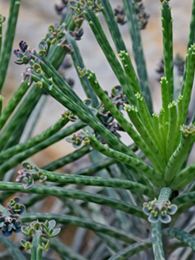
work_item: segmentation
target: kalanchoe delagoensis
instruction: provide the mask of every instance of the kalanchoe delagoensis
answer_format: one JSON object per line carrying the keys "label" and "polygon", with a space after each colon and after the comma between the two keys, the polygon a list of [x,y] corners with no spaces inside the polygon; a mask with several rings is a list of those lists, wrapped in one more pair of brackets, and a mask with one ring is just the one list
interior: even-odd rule
{"label": "kalanchoe delagoensis", "polygon": [[190,136],[195,136],[195,124],[191,124],[189,125],[185,125],[181,126],[181,131],[184,137],[186,138]]}
{"label": "kalanchoe delagoensis", "polygon": [[63,24],[59,24],[61,25],[50,25],[48,28],[48,32],[45,37],[46,38],[43,38],[39,44],[39,49],[38,53],[40,57],[45,56],[47,55],[49,51],[51,46],[57,44],[64,48],[66,48],[67,52],[69,52],[71,51],[70,47],[67,43],[66,39],[65,38],[65,25]]}
{"label": "kalanchoe delagoensis", "polygon": [[12,234],[14,232],[20,232],[21,229],[20,216],[24,211],[25,208],[23,204],[19,203],[19,199],[17,198],[13,198],[15,199],[10,200],[7,207],[5,207],[1,206],[0,213],[0,228],[3,234],[3,235],[8,236]]}
{"label": "kalanchoe delagoensis", "polygon": [[85,135],[83,131],[81,131],[79,132],[74,134],[70,137],[66,138],[66,141],[70,143],[72,143],[73,147],[77,148],[82,145],[83,142],[85,138]]}
{"label": "kalanchoe delagoensis", "polygon": [[[111,113],[105,109],[103,105],[101,105],[98,110],[97,116],[100,120],[104,126],[105,126],[114,134],[119,137],[120,137],[120,134],[117,132],[119,131],[123,131],[123,129],[121,128],[113,117]],[[113,87],[111,91],[110,99],[111,99],[113,103],[120,111],[124,110],[124,105],[127,101],[127,99],[123,92],[122,88],[120,85],[116,85],[118,86]],[[101,141],[103,141],[102,138]]]}
{"label": "kalanchoe delagoensis", "polygon": [[64,116],[70,120],[71,122],[75,122],[77,119],[77,117],[70,111],[66,111],[63,116]]}
{"label": "kalanchoe delagoensis", "polygon": [[18,174],[16,178],[16,182],[22,183],[24,187],[24,188],[28,189],[32,187],[36,180],[42,182],[46,181],[46,176],[45,176],[41,173],[40,172],[36,167],[27,162],[26,162],[24,163],[23,164],[23,168],[18,171]]}
{"label": "kalanchoe delagoensis", "polygon": [[82,37],[84,32],[83,29],[84,28],[77,28],[79,29],[76,28],[75,30],[70,32],[70,33],[75,39],[75,40],[79,41],[77,40],[81,40],[81,36]]}
{"label": "kalanchoe delagoensis", "polygon": [[177,210],[177,206],[175,204],[171,204],[171,202],[169,201],[167,201],[161,205],[160,206],[156,198],[154,200],[147,202],[146,201],[143,205],[143,209],[144,213],[148,216],[148,221],[152,223],[156,223],[159,221],[166,224],[171,222],[171,216],[175,214]]}
{"label": "kalanchoe delagoensis", "polygon": [[45,251],[49,249],[49,239],[50,239],[56,236],[60,233],[61,229],[61,228],[56,227],[56,221],[54,220],[45,221],[44,223],[40,222],[37,220],[38,221],[34,221],[27,225],[22,227],[22,231],[25,236],[26,236],[28,240],[22,240],[21,243],[25,251],[29,251],[32,247],[32,243],[34,242],[29,242],[36,238],[37,234],[40,238],[38,247]]}
{"label": "kalanchoe delagoensis", "polygon": [[23,64],[28,64],[33,57],[36,52],[34,51],[36,50],[30,50],[28,47],[27,43],[24,41],[20,41],[19,45],[19,49],[15,49],[14,52],[14,53],[17,58],[15,62],[15,63],[20,65]]}
{"label": "kalanchoe delagoensis", "polygon": [[127,22],[126,17],[124,10],[121,6],[117,6],[114,10],[114,14],[116,18],[117,23],[121,25],[123,25]]}
{"label": "kalanchoe delagoensis", "polygon": [[25,188],[27,189],[33,186],[34,182],[34,180],[32,174],[30,174],[30,173],[25,170],[27,169],[20,169],[19,171],[18,169],[16,180],[16,182],[22,183],[24,187]]}

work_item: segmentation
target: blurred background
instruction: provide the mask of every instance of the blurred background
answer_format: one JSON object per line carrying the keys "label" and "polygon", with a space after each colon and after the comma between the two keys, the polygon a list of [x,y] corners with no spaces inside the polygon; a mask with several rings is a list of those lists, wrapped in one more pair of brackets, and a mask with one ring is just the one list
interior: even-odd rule
{"label": "blurred background", "polygon": [[[19,42],[23,40],[27,42],[31,49],[37,48],[38,44],[47,32],[48,25],[56,23],[59,19],[55,11],[54,5],[61,1],[56,0],[22,0],[14,48],[17,48]],[[146,11],[150,16],[149,22],[145,30],[142,31],[142,37],[152,94],[153,96],[155,111],[158,111],[160,104],[160,91],[159,84],[157,80],[158,76],[156,72],[162,57],[162,44],[161,31],[160,8],[160,0],[156,1],[152,0],[144,0]],[[84,35],[81,41],[78,42],[87,68],[94,70],[103,87],[109,91],[117,82],[93,36],[86,24],[84,26]],[[179,53],[182,57],[186,50],[186,45],[189,27],[192,0],[183,1],[171,0],[170,3],[172,7],[173,14],[174,34],[174,48],[175,54]],[[48,97],[47,101],[38,124],[33,134],[36,134],[49,126],[60,117],[60,114],[64,111],[63,107],[50,97]],[[73,149],[71,144],[63,141],[50,147],[34,157],[35,162],[41,165],[46,163],[68,153]],[[22,73],[25,68],[14,64],[14,57],[12,54],[12,58],[4,92],[5,98],[5,104],[14,91],[20,83],[22,78]],[[84,96],[74,70],[69,69],[67,76],[73,78],[75,82],[74,89],[80,96]],[[9,0],[0,0],[0,12],[6,17],[9,10]],[[131,53],[131,44],[128,33],[127,24],[120,27],[126,41],[129,52]],[[116,6],[121,4],[123,0],[110,0]]]}

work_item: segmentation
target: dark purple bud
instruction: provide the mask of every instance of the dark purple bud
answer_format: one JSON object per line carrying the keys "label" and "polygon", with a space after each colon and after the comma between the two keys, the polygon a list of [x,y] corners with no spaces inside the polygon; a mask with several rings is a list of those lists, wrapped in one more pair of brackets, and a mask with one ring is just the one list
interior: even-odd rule
{"label": "dark purple bud", "polygon": [[25,52],[27,50],[28,46],[26,42],[24,41],[20,41],[19,46],[22,52]]}
{"label": "dark purple bud", "polygon": [[81,36],[82,37],[84,32],[82,27],[81,29],[80,27],[80,29],[70,32],[70,33],[75,39],[76,40],[81,40]]}

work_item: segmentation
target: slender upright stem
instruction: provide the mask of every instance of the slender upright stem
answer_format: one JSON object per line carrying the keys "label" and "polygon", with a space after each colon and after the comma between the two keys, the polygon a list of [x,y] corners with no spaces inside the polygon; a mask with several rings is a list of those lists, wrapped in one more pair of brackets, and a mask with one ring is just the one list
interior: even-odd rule
{"label": "slender upright stem", "polygon": [[[159,221],[156,223],[152,223],[151,225],[152,231],[151,229],[152,235],[152,244],[154,256],[155,260],[165,260],[165,256],[163,247],[162,238],[162,229],[161,224]],[[169,198],[171,194],[171,189],[167,187],[165,187],[161,189],[157,203],[159,208],[161,208],[164,203],[169,200]]]}

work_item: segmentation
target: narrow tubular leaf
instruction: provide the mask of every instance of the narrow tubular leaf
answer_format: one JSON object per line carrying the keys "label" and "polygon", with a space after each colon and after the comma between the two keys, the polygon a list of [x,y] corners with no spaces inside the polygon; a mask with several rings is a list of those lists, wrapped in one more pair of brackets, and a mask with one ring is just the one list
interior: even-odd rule
{"label": "narrow tubular leaf", "polygon": [[76,175],[87,175],[85,176],[89,175],[89,176],[96,173],[101,170],[110,166],[113,164],[115,164],[115,160],[109,158],[107,159],[99,160],[91,165],[91,166],[84,168],[85,169],[80,169],[79,171],[74,174]]}
{"label": "narrow tubular leaf", "polygon": [[75,199],[98,204],[107,206],[127,213],[132,214],[137,217],[145,219],[145,216],[143,212],[137,207],[130,205],[132,204],[125,203],[119,200],[117,200],[103,196],[86,192],[69,189],[66,189],[58,187],[50,187],[43,185],[38,185],[34,186],[29,189],[24,188],[22,184],[19,184],[11,182],[2,182],[1,180],[0,185],[0,190],[16,192],[30,193],[34,193],[39,194],[43,196],[47,196],[51,195],[51,196]]}
{"label": "narrow tubular leaf", "polygon": [[[5,128],[1,134],[0,140],[0,144],[3,139],[5,142],[3,144],[8,143],[8,146],[11,146],[17,143],[21,136],[23,132],[24,127],[29,117],[40,98],[42,94],[42,90],[38,90],[37,88],[32,88],[27,94],[26,96],[17,109],[16,113],[14,115],[9,121]],[[49,50],[48,56],[46,58],[55,68],[59,67],[63,59],[67,53],[67,50],[60,45],[60,47],[58,44],[53,46],[52,50]],[[66,23],[67,19],[70,20],[68,16],[66,16],[63,20],[64,23]],[[3,149],[4,146],[0,145],[0,149]],[[70,21],[68,21],[67,26],[67,28]],[[15,130],[13,135],[13,129]],[[10,137],[13,137],[11,141]],[[9,138],[10,140],[9,142],[8,142]]]}
{"label": "narrow tubular leaf", "polygon": [[[80,69],[84,69],[84,63],[82,57],[80,53],[80,51],[75,39],[69,34],[67,32],[66,37],[72,49],[71,54],[72,59],[74,63],[74,65],[78,75],[79,75],[79,71]],[[98,100],[86,76],[81,77],[79,76],[81,83],[86,94],[88,98],[90,98],[92,102],[92,105],[96,107],[98,106]]]}
{"label": "narrow tubular leaf", "polygon": [[167,77],[162,77],[160,83],[161,83],[161,87],[162,103],[162,107],[165,112],[165,121],[168,121],[168,104],[170,103],[169,100],[169,84],[166,78]]}
{"label": "narrow tubular leaf", "polygon": [[[35,107],[37,103],[40,98],[40,93],[41,95],[42,90],[39,89],[38,88],[36,92],[35,89],[31,89],[27,95],[21,103],[17,108],[17,110],[10,119],[3,129],[1,129],[0,140],[0,150],[3,150],[6,145],[11,138],[17,131],[17,130],[21,130],[22,133],[24,128],[24,127],[32,111]],[[13,130],[14,128],[14,132],[13,134]]]}
{"label": "narrow tubular leaf", "polygon": [[168,233],[169,236],[173,238],[176,238],[186,245],[190,247],[194,252],[195,250],[195,237],[192,235],[184,231],[177,228],[169,228],[167,233]]}
{"label": "narrow tubular leaf", "polygon": [[26,150],[30,149],[30,148],[35,146],[40,143],[45,141],[55,134],[56,133],[66,125],[69,121],[69,120],[65,115],[61,115],[63,116],[52,126],[38,135],[29,139],[26,143],[16,145],[0,153],[0,161],[1,163],[15,155]]}
{"label": "narrow tubular leaf", "polygon": [[10,256],[16,260],[26,260],[25,256],[22,253],[19,249],[16,244],[9,239],[8,240],[5,236],[1,235],[0,238],[0,243],[4,245],[8,251]]}
{"label": "narrow tubular leaf", "polygon": [[110,145],[110,146],[125,152],[128,154],[132,154],[128,147],[121,142],[120,139],[113,134],[100,122],[96,116],[91,113],[89,114],[87,109],[81,107],[67,96],[65,96],[54,84],[51,90],[47,84],[47,82],[45,82],[46,86],[45,86],[48,92],[52,96],[59,102],[70,110],[76,115],[84,122],[87,124],[105,138],[105,139]]}
{"label": "narrow tubular leaf", "polygon": [[62,260],[67,260],[65,259],[74,260],[87,260],[87,259],[83,257],[75,252],[74,252],[72,248],[65,245],[64,243],[57,239],[52,239],[50,242],[50,247],[57,252],[60,256]]}
{"label": "narrow tubular leaf", "polygon": [[4,96],[0,95],[0,116],[1,116],[3,105],[3,97]]}
{"label": "narrow tubular leaf", "polygon": [[151,112],[152,112],[152,103],[150,91],[148,81],[148,77],[147,73],[146,66],[143,49],[142,44],[141,36],[139,26],[138,19],[136,15],[135,6],[135,1],[133,0],[123,0],[124,9],[126,13],[129,30],[131,37],[133,50],[134,58],[136,63],[137,71],[141,85],[142,90],[143,94]]}
{"label": "narrow tubular leaf", "polygon": [[132,181],[122,180],[117,178],[111,179],[113,178],[92,177],[86,176],[72,176],[49,171],[41,170],[43,169],[38,169],[37,171],[44,175],[46,178],[47,176],[47,181],[55,182],[66,185],[69,184],[73,184],[94,186],[109,187],[123,189],[127,189],[131,191],[132,192],[136,192],[136,191],[146,195],[150,195],[152,194],[151,190],[142,184],[137,183]]}
{"label": "narrow tubular leaf", "polygon": [[169,120],[167,136],[167,160],[168,160],[174,151],[176,147],[177,143],[176,142],[177,132],[181,131],[180,130],[180,128],[178,128],[177,121],[177,104],[174,100],[168,107],[169,116]]}
{"label": "narrow tubular leaf", "polygon": [[125,44],[123,40],[119,29],[116,21],[114,15],[110,1],[106,0],[101,0],[102,8],[103,6],[102,11],[107,24],[113,40],[117,50],[117,52],[120,52],[122,50],[126,50]]}
{"label": "narrow tubular leaf", "polygon": [[165,181],[168,183],[170,183],[178,173],[186,159],[192,146],[192,141],[190,137],[187,138],[183,137],[180,143],[173,154],[172,155],[169,160],[165,171]]}
{"label": "narrow tubular leaf", "polygon": [[181,207],[182,206],[185,204],[185,208],[189,208],[194,205],[195,199],[195,193],[194,191],[192,192],[185,193],[177,197],[173,202],[179,206]]}
{"label": "narrow tubular leaf", "polygon": [[163,52],[164,68],[165,76],[168,82],[168,97],[170,103],[173,99],[174,91],[174,87],[173,68],[173,39],[172,26],[172,22],[171,11],[167,0],[165,0],[162,2],[162,6],[161,15],[162,19],[163,39]]}
{"label": "narrow tubular leaf", "polygon": [[182,109],[180,117],[180,120],[181,124],[186,123],[183,121],[185,121],[187,116],[189,104],[190,102],[192,89],[194,80],[195,68],[195,44],[193,44],[188,50],[186,61],[185,75],[183,83],[182,92],[183,99],[182,100]]}
{"label": "narrow tubular leaf", "polygon": [[[156,170],[162,172],[163,168],[163,160],[159,161],[159,158],[162,158],[162,155],[156,147],[156,143],[154,141],[152,137],[145,126],[142,122],[139,117],[138,110],[132,106],[128,106],[128,104],[125,108],[131,120],[131,121],[137,130],[143,140],[148,147],[147,155],[153,163],[154,168],[158,169]],[[141,146],[140,147],[142,150]],[[138,146],[138,143],[137,144]],[[146,152],[145,153],[146,155]]]}
{"label": "narrow tubular leaf", "polygon": [[145,250],[150,247],[151,247],[151,243],[143,242],[139,242],[141,243],[135,243],[127,247],[126,247],[120,251],[116,254],[115,254],[111,257],[108,259],[110,260],[127,259],[127,257],[130,257],[136,254],[138,254],[144,250]]}
{"label": "narrow tubular leaf", "polygon": [[195,25],[195,0],[193,0],[192,7],[192,13],[191,17],[190,30],[188,44],[188,48],[193,44],[195,43],[195,29],[194,31]]}
{"label": "narrow tubular leaf", "polygon": [[90,152],[90,148],[88,146],[84,146],[80,148],[69,154],[54,161],[42,167],[43,168],[46,170],[52,171],[60,168],[81,158]]}
{"label": "narrow tubular leaf", "polygon": [[30,87],[27,81],[24,81],[17,90],[9,101],[6,107],[4,108],[0,117],[0,129],[2,128],[12,113],[16,108],[19,103],[29,88]]}
{"label": "narrow tubular leaf", "polygon": [[5,20],[5,16],[4,18],[0,13],[0,57],[1,55],[2,48],[3,36],[3,24]]}
{"label": "narrow tubular leaf", "polygon": [[[130,122],[127,121],[122,114],[118,109],[112,102],[109,98],[108,96],[103,89],[102,89],[97,80],[95,74],[89,71],[87,72],[88,78],[95,92],[102,102],[107,110],[111,112],[114,118],[118,121],[120,125],[129,135],[140,148],[144,151],[145,151],[146,146],[140,137],[133,128],[133,127]],[[134,156],[133,152],[132,155],[133,156]]]}
{"label": "narrow tubular leaf", "polygon": [[154,177],[155,173],[153,169],[148,165],[144,162],[138,158],[129,156],[125,154],[112,149],[107,146],[100,143],[96,138],[92,137],[90,137],[90,143],[92,146],[92,147],[105,155],[114,159],[117,161],[122,162],[128,165],[136,170],[138,170],[145,173],[150,180],[152,179],[154,183],[156,178]]}
{"label": "narrow tubular leaf", "polygon": [[1,52],[0,61],[0,76],[1,74],[0,81],[0,91],[2,90],[3,86],[5,80],[9,62],[11,54],[13,44],[16,28],[20,4],[20,0],[11,0],[10,2],[10,6],[8,23],[6,32],[2,48]]}
{"label": "narrow tubular leaf", "polygon": [[3,176],[6,172],[7,171],[13,167],[17,166],[20,163],[24,160],[25,160],[34,154],[38,152],[60,140],[68,136],[84,127],[85,125],[84,123],[78,122],[60,131],[46,140],[28,149],[17,154],[8,160],[1,164],[0,169],[0,175]]}
{"label": "narrow tubular leaf", "polygon": [[126,52],[128,51],[120,51],[119,53],[119,57],[120,59],[127,76],[129,80],[130,85],[133,89],[135,94],[136,93],[141,91],[140,87],[140,83],[139,82],[136,74],[132,64],[128,53]]}
{"label": "narrow tubular leaf", "polygon": [[179,190],[183,188],[188,184],[192,182],[193,182],[193,181],[195,177],[195,165],[193,165],[195,164],[191,165],[182,170],[175,178],[172,184],[171,185],[172,189],[177,190]]}
{"label": "narrow tubular leaf", "polygon": [[161,146],[159,140],[158,134],[156,130],[154,125],[152,116],[144,99],[143,95],[138,92],[135,94],[137,106],[140,119],[145,126],[145,128],[147,128],[150,135],[154,140],[156,144],[157,145],[159,150],[161,150]]}
{"label": "narrow tubular leaf", "polygon": [[53,84],[51,83],[55,83],[64,95],[66,95],[70,98],[82,108],[83,108],[88,111],[89,114],[92,114],[91,110],[86,106],[84,104],[80,98],[72,89],[69,85],[62,77],[57,71],[46,59],[42,58],[40,61],[40,64],[42,69],[45,73],[46,75],[45,79],[47,79],[51,78],[51,82],[48,83],[51,85]]}
{"label": "narrow tubular leaf", "polygon": [[118,239],[123,241],[127,243],[130,243],[141,240],[139,238],[132,236],[129,235],[117,229],[91,220],[92,219],[86,218],[81,218],[69,215],[64,216],[56,214],[48,214],[38,213],[32,214],[26,214],[21,216],[21,219],[23,223],[24,223],[30,222],[37,219],[41,221],[49,220],[54,219],[58,223],[65,224],[69,224],[89,229],[93,231],[101,234],[102,233],[110,237]]}
{"label": "narrow tubular leaf", "polygon": [[[154,149],[155,151],[154,145],[150,143],[148,144],[147,140],[150,141],[150,139],[147,134],[147,137],[148,138],[141,138],[141,137],[134,129],[132,124],[126,120],[122,114],[112,102],[104,91],[99,84],[94,73],[93,73],[89,71],[87,72],[88,78],[95,92],[102,102],[107,110],[110,111],[119,123],[122,128],[126,131],[133,140],[138,147],[147,155],[154,164],[158,166],[159,162],[160,161],[156,159],[156,152],[154,156],[153,154]],[[141,127],[139,124],[139,129],[143,130],[142,133],[143,133],[144,130],[141,123]],[[156,150],[156,151],[158,155],[158,150]],[[131,155],[134,156],[133,152]]]}
{"label": "narrow tubular leaf", "polygon": [[96,38],[109,63],[119,82],[123,88],[126,95],[129,101],[134,102],[132,89],[131,89],[127,83],[127,79],[123,69],[114,52],[104,32],[98,19],[94,13],[91,10],[87,9],[85,13],[85,16]]}

